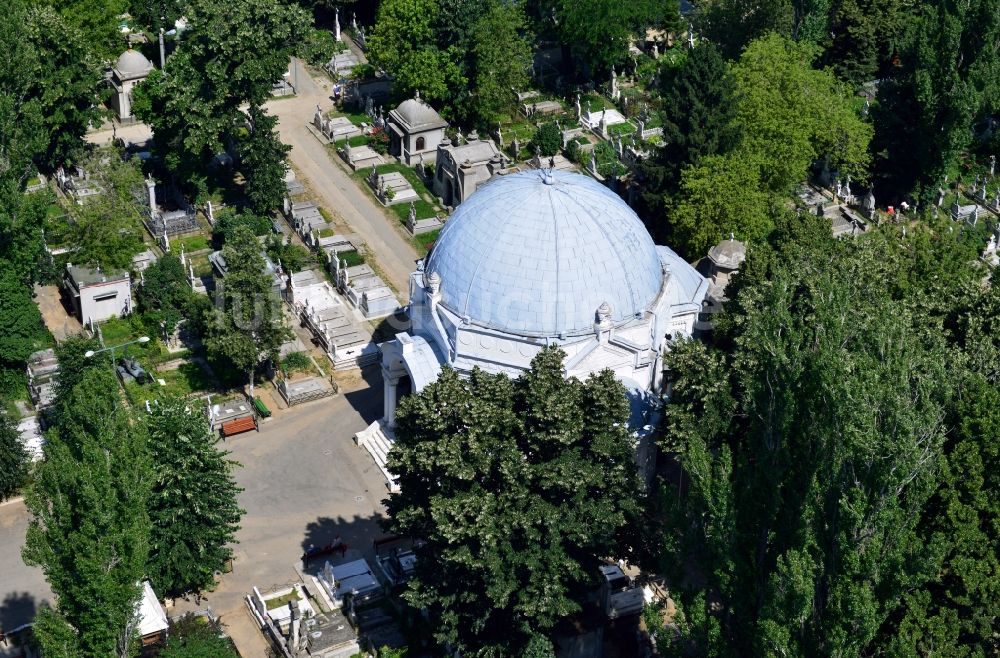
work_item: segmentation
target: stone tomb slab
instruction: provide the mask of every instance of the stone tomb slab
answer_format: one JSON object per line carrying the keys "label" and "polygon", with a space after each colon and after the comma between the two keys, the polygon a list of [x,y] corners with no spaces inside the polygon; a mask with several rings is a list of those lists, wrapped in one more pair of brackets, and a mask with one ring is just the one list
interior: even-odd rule
{"label": "stone tomb slab", "polygon": [[384,192],[380,197],[387,206],[391,206],[418,200],[419,196],[404,175],[399,172],[389,172],[378,176],[378,184],[384,190],[392,190],[392,199],[388,200],[388,194]]}
{"label": "stone tomb slab", "polygon": [[360,169],[369,169],[374,165],[380,165],[385,163],[384,159],[375,151],[370,146],[364,145],[363,146],[351,147],[346,148],[347,156],[345,159],[355,172]]}

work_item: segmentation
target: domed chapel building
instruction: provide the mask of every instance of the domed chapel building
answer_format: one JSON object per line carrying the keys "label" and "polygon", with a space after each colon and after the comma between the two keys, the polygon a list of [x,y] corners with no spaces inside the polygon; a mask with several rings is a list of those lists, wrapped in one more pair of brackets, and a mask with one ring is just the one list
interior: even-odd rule
{"label": "domed chapel building", "polygon": [[542,170],[494,177],[464,202],[447,222],[428,257],[419,263],[409,281],[411,330],[381,345],[384,388],[384,417],[356,436],[358,443],[368,449],[394,489],[393,477],[385,467],[398,400],[404,395],[424,389],[447,365],[466,375],[477,367],[515,377],[528,368],[532,359],[545,345],[558,345],[566,352],[565,375],[581,379],[609,367],[629,391],[638,467],[645,477],[651,477],[655,453],[652,437],[661,408],[662,352],[672,338],[691,335],[710,283],[669,247],[655,245],[639,218],[624,201],[594,179],[579,174]]}

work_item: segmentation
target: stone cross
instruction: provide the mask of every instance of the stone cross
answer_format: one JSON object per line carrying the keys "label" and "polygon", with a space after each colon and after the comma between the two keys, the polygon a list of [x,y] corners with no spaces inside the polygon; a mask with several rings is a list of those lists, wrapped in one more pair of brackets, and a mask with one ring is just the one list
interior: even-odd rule
{"label": "stone cross", "polygon": [[617,99],[619,95],[618,81],[617,74],[613,66],[612,68],[611,75],[611,95],[613,99]]}
{"label": "stone cross", "polygon": [[578,92],[576,96],[575,107],[578,121],[582,115],[581,111],[580,96]]}
{"label": "stone cross", "polygon": [[415,225],[416,219],[416,212],[415,205],[413,201],[411,201],[410,204],[407,222],[407,226],[410,231],[414,232]]}
{"label": "stone cross", "polygon": [[341,28],[339,18],[339,9],[336,10],[335,17],[335,40],[339,42],[341,39]]}
{"label": "stone cross", "polygon": [[518,138],[516,133],[512,142],[512,155],[516,160],[519,156],[520,150],[520,146]]}
{"label": "stone cross", "polygon": [[693,25],[689,22],[688,27],[688,45],[689,49],[693,49],[694,47],[693,29]]}
{"label": "stone cross", "polygon": [[500,148],[502,148],[503,144],[502,135],[502,127],[498,122],[498,125],[497,136]]}
{"label": "stone cross", "polygon": [[591,155],[589,167],[590,171],[595,174],[597,173],[597,166],[596,159],[595,155],[593,151],[591,151]]}

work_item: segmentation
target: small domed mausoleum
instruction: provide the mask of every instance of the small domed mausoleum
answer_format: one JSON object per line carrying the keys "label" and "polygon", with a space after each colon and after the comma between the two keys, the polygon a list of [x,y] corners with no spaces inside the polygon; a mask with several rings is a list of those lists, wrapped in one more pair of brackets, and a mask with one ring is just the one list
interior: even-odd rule
{"label": "small domed mausoleum", "polygon": [[594,179],[574,173],[544,170],[493,177],[459,207],[445,225],[432,250],[410,277],[410,331],[383,345],[384,418],[358,435],[358,443],[367,445],[381,468],[392,439],[391,430],[399,396],[420,390],[435,379],[444,364],[466,374],[476,367],[517,377],[544,345],[559,345],[566,353],[565,374],[582,378],[609,367],[629,390],[633,411],[631,422],[638,441],[637,457],[641,470],[651,472],[653,454],[651,435],[659,414],[663,351],[674,337],[690,335],[708,289],[708,281],[668,247],[655,245],[639,218],[624,201]]}

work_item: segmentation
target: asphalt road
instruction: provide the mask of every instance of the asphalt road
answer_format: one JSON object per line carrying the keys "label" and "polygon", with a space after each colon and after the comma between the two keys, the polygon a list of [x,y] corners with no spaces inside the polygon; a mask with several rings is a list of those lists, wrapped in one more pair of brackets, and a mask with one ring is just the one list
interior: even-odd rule
{"label": "asphalt road", "polygon": [[[272,419],[261,424],[261,431],[239,435],[222,444],[241,465],[235,476],[243,491],[238,499],[246,512],[239,532],[232,573],[224,574],[217,589],[199,603],[181,601],[167,611],[171,616],[207,606],[220,616],[245,657],[264,656],[264,643],[246,611],[243,598],[255,585],[262,590],[297,580],[295,568],[307,545],[323,546],[337,536],[362,555],[371,555],[371,541],[381,533],[376,522],[383,511],[381,502],[388,494],[383,477],[366,451],[353,443],[353,434],[367,426],[382,410],[380,382],[358,382],[358,389],[286,410],[276,410]],[[0,505],[0,624],[7,629],[29,622],[40,602],[54,599],[40,571],[23,565],[19,555],[29,516],[21,502]]]}
{"label": "asphalt road", "polygon": [[351,179],[345,163],[334,161],[326,147],[306,127],[313,117],[317,103],[324,110],[331,108],[329,80],[313,79],[299,63],[297,77],[300,91],[296,97],[274,100],[268,104],[268,110],[279,117],[278,128],[282,141],[292,147],[289,159],[311,186],[321,204],[337,212],[374,253],[378,264],[404,304],[408,301],[408,276],[414,269],[418,255],[395,221],[387,218],[384,209]]}

